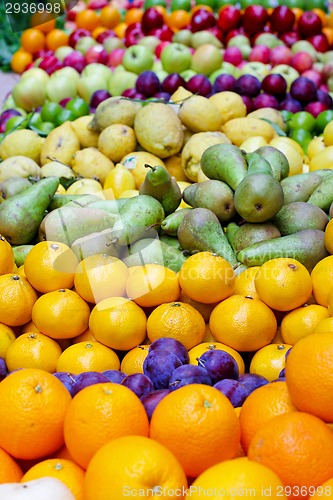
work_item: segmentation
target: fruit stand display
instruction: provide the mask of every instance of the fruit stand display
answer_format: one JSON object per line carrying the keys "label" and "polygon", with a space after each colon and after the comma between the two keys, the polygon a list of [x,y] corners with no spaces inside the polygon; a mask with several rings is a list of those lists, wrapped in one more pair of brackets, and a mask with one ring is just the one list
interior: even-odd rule
{"label": "fruit stand display", "polygon": [[187,499],[236,497],[333,498],[333,38],[333,14],[322,0],[299,0],[231,3],[224,1],[155,0],[120,2],[103,0],[79,1],[58,18],[31,15],[30,26],[11,33],[12,21],[0,10],[5,31],[0,40],[0,80],[8,70],[19,77],[0,105],[0,496],[1,500],[118,500],[129,497]]}

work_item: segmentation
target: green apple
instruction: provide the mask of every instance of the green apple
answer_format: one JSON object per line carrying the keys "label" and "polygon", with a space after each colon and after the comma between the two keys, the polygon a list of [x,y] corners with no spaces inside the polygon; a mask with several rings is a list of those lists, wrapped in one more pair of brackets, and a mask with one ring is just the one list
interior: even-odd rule
{"label": "green apple", "polygon": [[74,51],[74,50],[72,47],[68,46],[62,46],[57,49],[56,50],[54,54],[60,61],[64,61],[64,60],[70,53]]}
{"label": "green apple", "polygon": [[80,76],[79,72],[73,68],[69,66],[67,66],[58,70],[54,73],[51,75],[51,79],[55,78],[59,76],[65,76],[72,80],[75,80],[77,85],[78,79],[79,81]]}
{"label": "green apple", "polygon": [[191,77],[196,75],[197,73],[191,69],[188,69],[180,73],[180,75],[186,82],[190,80]]}
{"label": "green apple", "polygon": [[154,56],[151,50],[145,46],[137,44],[138,45],[133,45],[128,48],[127,49],[124,55],[122,63],[126,70],[130,72],[136,73],[137,75],[147,70],[151,70],[154,62]]}
{"label": "green apple", "polygon": [[198,47],[192,57],[191,69],[198,73],[208,76],[217,70],[221,68],[222,62],[222,51],[214,45],[208,44],[204,44]]}
{"label": "green apple", "polygon": [[214,45],[219,48],[223,47],[222,43],[210,32],[206,30],[201,30],[203,31],[199,31],[192,34],[191,43],[191,47],[196,49],[200,46],[205,44],[209,44]]}
{"label": "green apple", "polygon": [[260,62],[255,61],[253,62],[249,62],[245,64],[244,65],[241,70],[241,75],[249,74],[254,76],[261,80],[270,72],[270,66]]}
{"label": "green apple", "polygon": [[271,33],[261,33],[255,40],[254,45],[264,45],[271,49],[275,47],[280,45],[284,45],[284,43],[275,35]]}
{"label": "green apple", "polygon": [[242,35],[236,35],[236,36],[230,39],[227,44],[227,47],[235,46],[235,47],[239,48],[242,54],[243,58],[247,60],[250,54],[252,49],[251,48],[250,41],[246,36]]}
{"label": "green apple", "polygon": [[318,54],[317,52],[311,43],[306,40],[299,40],[292,45],[291,48],[292,53],[295,54],[300,51],[304,52],[308,52],[314,60],[315,61],[319,60],[318,59]]}
{"label": "green apple", "polygon": [[77,93],[77,87],[79,83],[80,79],[78,81],[74,78],[70,78],[65,74],[64,74],[50,78],[46,86],[46,91],[47,99],[53,102],[58,103],[62,100],[67,97],[72,98],[76,97]]}
{"label": "green apple", "polygon": [[46,96],[45,84],[38,79],[34,78],[26,78],[20,80],[13,89],[12,94],[16,106],[17,106],[29,112],[38,107],[43,105],[45,100]]}
{"label": "green apple", "polygon": [[97,41],[93,38],[89,36],[84,36],[79,39],[75,45],[75,50],[81,52],[84,56],[90,48],[96,45],[98,45]]}
{"label": "green apple", "polygon": [[191,46],[192,41],[191,43],[192,37],[193,35],[191,31],[187,29],[184,29],[180,30],[173,35],[172,40],[173,43],[180,43],[187,46]]}
{"label": "green apple", "polygon": [[49,79],[49,74],[48,76],[47,72],[40,68],[36,67],[29,69],[22,74],[21,79],[22,80],[28,78],[33,78],[37,79],[42,83],[45,85]]}
{"label": "green apple", "polygon": [[[114,68],[112,72],[112,74],[120,73],[126,71],[127,71],[123,65],[121,64],[120,64]],[[109,77],[109,81],[111,76],[111,74]]]}
{"label": "green apple", "polygon": [[138,44],[146,47],[151,50],[152,53],[154,53],[157,46],[161,43],[160,39],[155,36],[145,36],[139,40]]}
{"label": "green apple", "polygon": [[190,68],[192,60],[192,56],[191,52],[189,48],[179,43],[171,43],[165,47],[162,51],[160,58],[162,62],[163,68],[167,73],[180,73]]}
{"label": "green apple", "polygon": [[108,86],[107,90],[111,93],[112,96],[119,96],[127,89],[135,87],[135,83],[137,79],[138,75],[135,73],[127,71],[123,71],[117,72],[112,73],[109,79]]}
{"label": "green apple", "polygon": [[90,63],[84,68],[81,74],[81,76],[86,77],[88,77],[92,75],[97,75],[106,80],[108,80],[110,76],[111,72],[110,68],[102,64],[98,63]]}
{"label": "green apple", "polygon": [[92,95],[95,91],[100,90],[108,90],[108,84],[105,78],[104,78],[99,75],[88,75],[90,76],[81,77],[78,83],[77,87],[77,91],[80,97],[82,97],[85,101],[89,103]]}
{"label": "green apple", "polygon": [[120,38],[116,37],[115,38],[111,37],[107,38],[103,41],[103,46],[106,51],[108,54],[113,50],[117,48],[125,48],[125,46],[123,42]]}

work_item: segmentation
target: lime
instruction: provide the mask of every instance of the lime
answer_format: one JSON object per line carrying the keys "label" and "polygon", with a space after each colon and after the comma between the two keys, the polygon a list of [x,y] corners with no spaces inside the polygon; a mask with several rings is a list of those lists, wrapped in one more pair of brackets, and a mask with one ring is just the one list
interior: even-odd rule
{"label": "lime", "polygon": [[152,7],[157,6],[162,6],[166,8],[167,6],[165,0],[145,0],[144,4],[144,8],[145,10]]}
{"label": "lime", "polygon": [[48,135],[55,127],[54,123],[50,122],[42,122],[40,126],[39,125],[38,130],[44,134]]}
{"label": "lime", "polygon": [[90,108],[87,102],[82,99],[83,98],[77,97],[76,97],[67,102],[65,109],[70,111],[74,114],[75,118],[78,118],[89,114],[90,112]]}
{"label": "lime", "polygon": [[301,9],[304,10],[304,0],[285,0],[283,4],[290,8],[294,8],[296,7]]}
{"label": "lime", "polygon": [[328,9],[328,2],[325,0],[304,0],[304,10],[311,10],[315,8],[318,8],[324,10],[326,13]]}
{"label": "lime", "polygon": [[42,118],[40,113],[35,112],[31,117],[29,120],[29,126],[30,124],[37,128],[41,127],[40,126],[43,122]]}
{"label": "lime", "polygon": [[290,137],[298,143],[302,148],[306,155],[307,151],[307,148],[309,143],[312,139],[313,138],[311,133],[307,130],[299,128],[300,129],[297,129],[293,130]]}
{"label": "lime", "polygon": [[54,123],[57,116],[59,112],[61,112],[63,108],[57,103],[53,102],[48,102],[43,104],[40,114],[43,121],[52,122]]}
{"label": "lime", "polygon": [[6,133],[14,129],[21,129],[25,128],[28,122],[26,118],[19,116],[15,116],[11,118],[6,122],[5,131]]}
{"label": "lime", "polygon": [[189,11],[191,8],[191,0],[171,0],[170,9],[172,11],[178,10],[182,10]]}
{"label": "lime", "polygon": [[302,129],[306,130],[310,132],[313,131],[316,125],[316,120],[312,114],[306,111],[300,111],[296,113],[295,113],[288,122],[289,128],[291,130]]}
{"label": "lime", "polygon": [[70,110],[66,109],[62,109],[58,114],[55,120],[55,125],[58,126],[62,124],[67,121],[72,121],[76,119],[78,117]]}
{"label": "lime", "polygon": [[196,5],[203,5],[211,7],[214,11],[216,8],[217,4],[216,0],[196,0]]}
{"label": "lime", "polygon": [[218,11],[223,7],[230,4],[234,5],[236,4],[236,0],[216,0],[216,10]]}
{"label": "lime", "polygon": [[325,110],[320,113],[316,118],[316,126],[315,128],[317,133],[322,133],[327,124],[333,120],[333,110]]}

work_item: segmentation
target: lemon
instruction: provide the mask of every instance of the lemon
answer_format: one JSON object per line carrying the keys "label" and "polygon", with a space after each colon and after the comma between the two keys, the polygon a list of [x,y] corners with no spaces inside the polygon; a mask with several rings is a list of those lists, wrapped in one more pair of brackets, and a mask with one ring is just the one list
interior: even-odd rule
{"label": "lemon", "polygon": [[270,344],[263,347],[256,352],[251,361],[250,366],[250,373],[251,373],[263,376],[270,382],[278,378],[281,371],[285,366],[285,357],[286,353],[293,345],[283,344]]}
{"label": "lemon", "polygon": [[223,121],[220,111],[210,99],[199,95],[194,95],[184,101],[179,110],[179,116],[184,126],[194,133],[213,131],[220,131]]}
{"label": "lemon", "polygon": [[101,133],[98,140],[98,150],[114,162],[119,162],[125,155],[134,151],[136,146],[136,137],[133,128],[123,124],[114,124],[105,128]]}
{"label": "lemon", "polygon": [[98,179],[102,183],[104,183],[106,177],[110,170],[114,168],[114,163],[96,148],[90,147],[77,151],[74,155],[72,162],[72,167],[75,172],[85,178],[90,178]]}
{"label": "lemon", "polygon": [[234,92],[228,91],[222,91],[224,92],[219,92],[211,96],[209,99],[216,107],[222,115],[222,124],[233,118],[243,117],[246,116],[246,106],[243,101],[240,95]]}
{"label": "lemon", "polygon": [[11,177],[20,177],[24,178],[33,177],[39,178],[41,173],[41,169],[37,163],[33,160],[24,156],[14,156],[7,159],[0,163],[0,183],[7,179]]}
{"label": "lemon", "polygon": [[93,115],[85,115],[87,116],[82,116],[71,122],[72,127],[78,138],[82,148],[93,147],[97,147],[98,143],[99,133],[92,131],[88,129],[88,124],[91,122]]}
{"label": "lemon", "polygon": [[41,151],[44,140],[35,132],[31,130],[16,130],[5,136],[0,146],[0,156],[3,161],[11,157],[18,156],[24,156],[33,160],[38,164],[40,160]]}

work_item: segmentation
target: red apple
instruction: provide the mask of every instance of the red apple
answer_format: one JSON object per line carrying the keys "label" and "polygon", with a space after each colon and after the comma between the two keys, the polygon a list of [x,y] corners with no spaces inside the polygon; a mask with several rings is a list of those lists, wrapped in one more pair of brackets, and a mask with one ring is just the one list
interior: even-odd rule
{"label": "red apple", "polygon": [[83,28],[78,28],[70,34],[68,42],[69,46],[70,46],[73,48],[74,48],[79,39],[86,36],[91,36],[91,33],[87,30]]}
{"label": "red apple", "polygon": [[232,5],[227,5],[222,9],[220,10],[217,25],[222,31],[227,32],[240,26],[241,22],[241,14],[240,9]]}
{"label": "red apple", "polygon": [[214,14],[204,9],[199,9],[193,13],[191,18],[190,27],[191,31],[194,32],[205,30],[216,25],[216,20]]}
{"label": "red apple", "polygon": [[164,23],[164,19],[162,13],[155,8],[153,7],[149,7],[144,13],[142,17],[141,23],[141,27],[144,34],[147,35],[152,30],[156,28],[160,28],[162,27]]}
{"label": "red apple", "polygon": [[289,47],[291,47],[293,44],[302,39],[300,35],[297,31],[293,30],[295,31],[289,31],[280,35],[280,39]]}
{"label": "red apple", "polygon": [[128,47],[137,44],[140,39],[144,37],[144,34],[141,28],[141,23],[133,23],[126,28],[124,39],[126,47]]}
{"label": "red apple", "polygon": [[105,30],[96,37],[96,41],[101,44],[102,44],[105,39],[110,38],[115,38],[117,37],[116,33],[112,30]]}
{"label": "red apple", "polygon": [[242,21],[243,26],[246,32],[250,34],[254,34],[258,32],[262,31],[269,18],[268,12],[265,8],[260,5],[249,5],[245,10],[243,14]]}
{"label": "red apple", "polygon": [[291,62],[291,66],[295,68],[299,73],[303,73],[303,72],[312,68],[313,62],[314,62],[312,57],[309,53],[304,51],[300,51],[295,54],[292,58]]}
{"label": "red apple", "polygon": [[219,41],[223,42],[224,38],[224,34],[222,30],[217,26],[213,26],[209,28],[208,28],[207,32],[208,31],[214,35]]}
{"label": "red apple", "polygon": [[166,25],[161,26],[163,27],[152,29],[148,34],[150,36],[154,36],[158,38],[162,41],[166,41],[171,42],[174,33],[171,29],[171,28]]}
{"label": "red apple", "polygon": [[235,66],[237,66],[242,62],[243,58],[241,50],[238,47],[232,46],[226,48],[224,53],[223,58],[224,61],[232,64]]}
{"label": "red apple", "polygon": [[257,45],[252,48],[249,58],[249,61],[253,62],[254,61],[261,62],[267,65],[270,61],[270,57],[271,49],[268,47],[264,45]]}
{"label": "red apple", "polygon": [[89,3],[87,8],[90,9],[95,10],[99,10],[103,8],[109,4],[108,0],[91,0]]}
{"label": "red apple", "polygon": [[161,55],[162,52],[165,47],[171,43],[170,41],[161,41],[157,46],[155,50],[155,54],[158,59],[160,59]]}
{"label": "red apple", "polygon": [[321,74],[317,71],[313,69],[309,69],[301,73],[301,76],[308,78],[313,81],[318,88],[321,84],[322,82],[322,78]]}
{"label": "red apple", "polygon": [[319,34],[321,33],[323,25],[320,17],[316,13],[311,10],[302,13],[298,21],[298,30],[302,37],[308,37]]}
{"label": "red apple", "polygon": [[122,48],[116,48],[112,50],[108,56],[108,59],[106,65],[109,67],[115,67],[121,64],[125,53],[126,51],[126,49]]}
{"label": "red apple", "polygon": [[307,39],[314,47],[317,51],[323,53],[328,51],[330,47],[329,44],[328,40],[325,34],[321,33],[307,38]]}
{"label": "red apple", "polygon": [[87,64],[95,63],[106,64],[108,60],[108,54],[104,48],[103,45],[97,45],[88,49],[88,50],[85,55],[85,59]]}
{"label": "red apple", "polygon": [[270,17],[270,25],[272,30],[280,34],[288,32],[292,30],[295,22],[295,14],[291,9],[284,5],[279,5],[273,9],[273,11]]}
{"label": "red apple", "polygon": [[63,67],[63,65],[53,54],[52,56],[48,56],[43,58],[41,62],[39,63],[39,67],[45,71],[50,75],[62,67]]}
{"label": "red apple", "polygon": [[305,106],[304,110],[310,113],[315,117],[316,117],[323,111],[330,109],[330,107],[323,103],[319,101],[313,101]]}
{"label": "red apple", "polygon": [[272,66],[275,66],[281,64],[285,64],[290,65],[293,56],[292,52],[290,48],[283,45],[278,46],[274,47],[271,50],[271,54],[270,61]]}
{"label": "red apple", "polygon": [[85,58],[81,52],[77,51],[73,51],[64,58],[63,64],[64,66],[68,66],[72,67],[78,71],[80,74],[86,65],[86,63]]}

